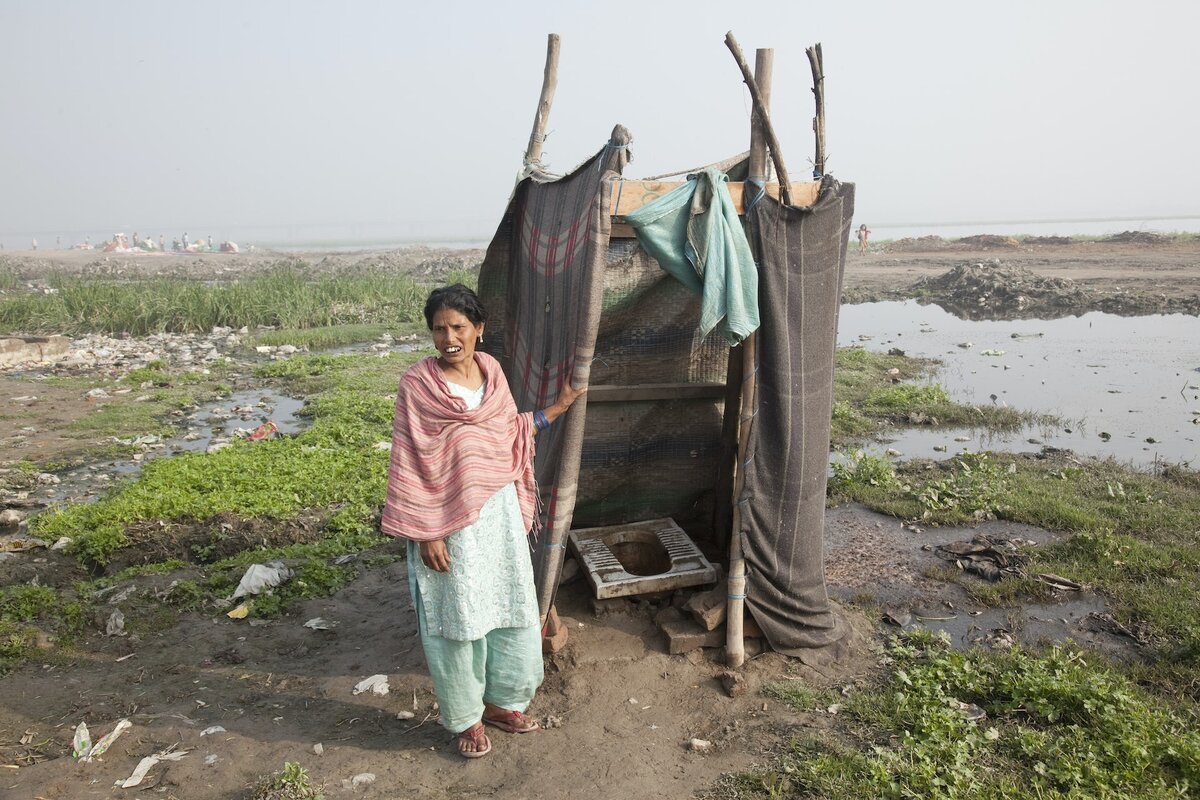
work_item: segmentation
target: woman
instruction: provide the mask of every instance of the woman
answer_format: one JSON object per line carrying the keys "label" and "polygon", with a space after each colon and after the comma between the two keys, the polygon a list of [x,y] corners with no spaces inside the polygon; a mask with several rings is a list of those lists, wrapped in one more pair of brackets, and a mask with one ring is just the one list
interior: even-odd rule
{"label": "woman", "polygon": [[536,731],[538,724],[524,713],[543,677],[539,618],[527,535],[537,520],[537,499],[533,475],[534,435],[554,421],[583,393],[567,385],[554,405],[532,413],[519,413],[497,360],[474,349],[483,336],[487,314],[475,293],[460,283],[432,291],[423,310],[438,354],[414,364],[402,377],[397,397],[387,497],[382,522],[384,533],[408,539],[409,578],[423,646],[439,702],[442,725],[457,735],[457,750],[466,758],[480,758],[492,750],[484,723],[515,734]]}

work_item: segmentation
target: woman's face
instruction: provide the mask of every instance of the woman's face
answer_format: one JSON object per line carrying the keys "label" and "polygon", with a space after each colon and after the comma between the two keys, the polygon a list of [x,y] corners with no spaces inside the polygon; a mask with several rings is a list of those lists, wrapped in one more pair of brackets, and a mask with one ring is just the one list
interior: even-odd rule
{"label": "woman's face", "polygon": [[432,319],[432,333],[434,346],[439,352],[443,363],[447,365],[456,365],[470,362],[473,358],[477,341],[483,334],[484,324],[475,325],[466,315],[454,309],[442,308],[435,312]]}

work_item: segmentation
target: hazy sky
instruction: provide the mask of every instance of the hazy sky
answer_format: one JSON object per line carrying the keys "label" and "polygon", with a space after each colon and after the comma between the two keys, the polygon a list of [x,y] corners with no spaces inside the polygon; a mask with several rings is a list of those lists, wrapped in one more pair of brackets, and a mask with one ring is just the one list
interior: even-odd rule
{"label": "hazy sky", "polygon": [[1200,4],[1192,2],[721,2],[344,2],[209,0],[203,3],[0,0],[0,238],[10,243],[92,230],[226,236],[248,227],[291,226],[284,235],[392,235],[418,239],[488,238],[500,217],[528,138],[540,86],[547,32],[561,33],[563,50],[545,157],[552,170],[566,171],[601,147],[616,122],[634,135],[629,178],[698,166],[746,149],[750,100],[722,37],[731,28],[751,60],[756,47],[775,48],[773,115],[791,175],[801,179],[810,171],[812,98],[805,46],[822,42],[827,76],[829,172],[858,184],[858,222],[888,223],[1198,215],[1200,109],[1198,105]]}

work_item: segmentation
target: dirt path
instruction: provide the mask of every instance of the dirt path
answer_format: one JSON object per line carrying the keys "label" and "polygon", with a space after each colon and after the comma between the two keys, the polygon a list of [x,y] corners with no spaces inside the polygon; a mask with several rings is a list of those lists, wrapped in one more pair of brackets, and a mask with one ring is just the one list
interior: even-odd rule
{"label": "dirt path", "polygon": [[[499,797],[575,798],[585,796],[648,798],[704,796],[725,773],[750,769],[799,732],[818,733],[833,723],[824,712],[799,713],[758,691],[767,683],[799,679],[815,689],[852,691],[874,675],[879,617],[839,605],[852,630],[848,661],[822,673],[770,652],[752,659],[746,665],[744,690],[731,697],[722,684],[719,648],[671,656],[652,619],[657,607],[642,601],[596,616],[585,581],[577,579],[560,592],[560,609],[571,636],[568,647],[546,661],[547,678],[530,712],[550,727],[530,736],[494,734],[495,752],[479,762],[465,762],[453,752],[449,735],[436,724],[431,682],[425,670],[402,561],[371,570],[331,598],[302,603],[281,619],[259,624],[232,621],[221,615],[189,615],[167,631],[120,638],[93,633],[71,658],[29,663],[0,681],[0,763],[21,765],[0,775],[0,794],[13,800],[60,800],[113,796],[112,783],[128,777],[142,757],[172,747],[189,752],[180,761],[157,765],[139,790],[117,790],[117,795],[211,800],[241,798],[253,781],[291,761],[299,762],[336,797],[406,798]],[[829,592],[844,602],[913,615],[917,623],[947,629],[968,646],[1000,635],[1033,643],[1045,635],[1119,649],[1120,640],[1088,629],[1087,609],[1102,608],[1098,600],[1012,612],[973,605],[960,588],[929,578],[933,544],[968,539],[976,532],[1046,541],[1049,535],[1029,526],[992,522],[977,528],[915,531],[857,506],[831,509],[826,531]],[[98,763],[78,764],[69,757],[71,733],[82,719],[98,737],[122,717],[134,725]],[[389,695],[353,694],[354,684],[372,674],[388,675]],[[163,588],[161,575],[131,582],[149,604]],[[376,782],[350,793],[341,782],[368,771]],[[329,630],[307,630],[302,623],[316,616],[337,624]],[[693,737],[712,743],[705,753],[687,747]],[[201,736],[216,724],[226,730]]]}

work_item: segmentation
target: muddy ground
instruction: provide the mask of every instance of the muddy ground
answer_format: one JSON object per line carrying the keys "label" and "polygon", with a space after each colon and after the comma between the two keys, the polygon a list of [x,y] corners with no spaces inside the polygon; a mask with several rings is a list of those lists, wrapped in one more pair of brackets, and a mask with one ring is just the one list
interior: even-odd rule
{"label": "muddy ground", "polygon": [[[1133,653],[1128,637],[1103,629],[1103,604],[1088,595],[1064,596],[1061,605],[991,610],[973,604],[960,587],[930,577],[947,563],[933,551],[938,544],[969,539],[977,532],[1044,543],[1053,534],[1026,526],[993,522],[974,528],[922,530],[851,505],[829,510],[825,531],[827,585],[851,631],[848,660],[820,671],[769,652],[755,657],[744,667],[745,683],[732,697],[722,682],[718,648],[670,656],[653,619],[673,598],[594,609],[586,582],[578,578],[561,589],[559,606],[570,634],[566,650],[546,660],[547,680],[531,711],[549,727],[528,736],[494,733],[495,752],[476,763],[462,761],[439,726],[415,628],[403,562],[361,569],[357,580],[330,598],[302,602],[281,619],[249,623],[215,613],[186,615],[170,629],[120,637],[103,635],[104,598],[90,632],[67,653],[50,650],[0,680],[0,797],[22,800],[101,797],[240,798],[257,779],[291,761],[302,763],[333,797],[418,798],[479,797],[687,797],[711,792],[722,775],[763,763],[791,736],[830,727],[830,714],[796,712],[758,691],[767,682],[801,680],[816,688],[852,692],[875,674],[878,643],[891,620],[946,629],[961,645],[1073,639],[1122,657]],[[1058,296],[1075,298],[1069,314],[1100,308],[1094,301],[1114,298],[1134,312],[1193,309],[1200,294],[1200,241],[1153,242],[1079,243],[949,249],[935,242],[919,253],[910,245],[848,258],[845,294],[851,301],[911,296],[913,284],[998,258],[1003,267],[1069,283]],[[124,276],[179,272],[211,278],[272,266],[280,255],[111,257],[75,252],[64,258],[0,258],[27,280],[43,280],[50,270]],[[316,256],[314,269],[354,269],[371,266],[439,277],[451,268],[476,264],[482,251]],[[0,561],[0,583],[67,582],[88,577],[69,558],[41,548]],[[49,416],[29,427],[47,431],[90,410],[78,391],[26,391],[19,379],[8,377],[0,398],[40,394]],[[98,737],[123,717],[134,724],[99,762],[79,765],[70,756],[72,731],[84,719]],[[137,789],[113,789],[146,756],[171,748],[188,753],[179,760],[159,763]],[[143,576],[124,586],[149,617],[170,576]],[[390,694],[352,694],[356,682],[379,673],[389,676]],[[0,454],[0,463],[28,457],[29,437]],[[345,789],[342,782],[369,771],[376,781]],[[325,631],[302,626],[314,616],[337,624]],[[687,747],[693,737],[712,743],[703,753]],[[226,730],[200,735],[215,724]]]}

